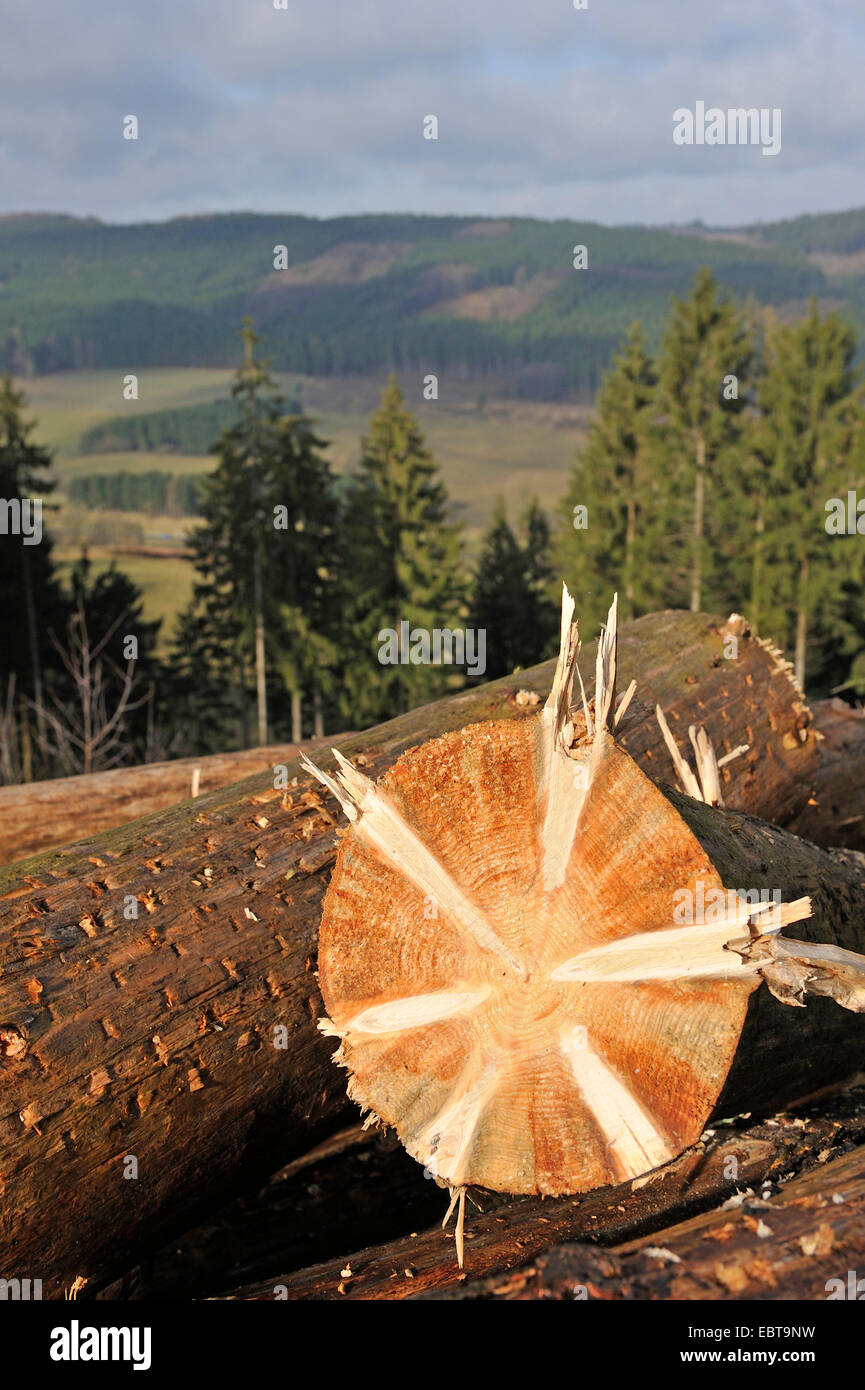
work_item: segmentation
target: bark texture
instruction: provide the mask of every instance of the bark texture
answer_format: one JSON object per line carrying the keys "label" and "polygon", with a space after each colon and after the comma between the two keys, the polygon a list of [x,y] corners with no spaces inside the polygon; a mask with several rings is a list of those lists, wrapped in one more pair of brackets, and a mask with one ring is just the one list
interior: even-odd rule
{"label": "bark texture", "polygon": [[815,726],[821,736],[814,796],[791,823],[790,828],[803,837],[819,843],[865,849],[865,710],[853,707],[836,698],[815,703],[812,707]]}

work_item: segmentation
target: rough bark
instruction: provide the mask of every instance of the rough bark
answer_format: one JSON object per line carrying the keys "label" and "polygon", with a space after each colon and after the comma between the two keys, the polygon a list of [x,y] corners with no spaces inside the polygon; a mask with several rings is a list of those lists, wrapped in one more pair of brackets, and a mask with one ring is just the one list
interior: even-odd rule
{"label": "rough bark", "polygon": [[[315,1029],[322,1008],[314,975],[320,906],[337,843],[335,816],[295,763],[298,782],[285,794],[261,776],[92,839],[70,850],[51,852],[0,873],[0,1067],[3,1079],[0,1151],[4,1203],[0,1219],[0,1266],[6,1276],[41,1277],[47,1294],[81,1275],[93,1280],[121,1271],[204,1209],[268,1173],[345,1121],[344,1077],[329,1063],[331,1045]],[[728,805],[743,802],[769,813],[796,801],[796,791],[815,765],[816,747],[807,714],[771,652],[742,637],[737,662],[725,661],[720,626],[700,615],[666,614],[629,624],[620,637],[619,668],[623,681],[637,677],[643,698],[662,701],[673,726],[691,722],[695,705],[720,751],[747,739],[755,754],[729,766]],[[483,719],[519,718],[532,708],[521,691],[547,690],[552,669],[547,666],[411,713],[341,745],[374,778],[417,742]],[[666,770],[666,755],[654,721],[637,722],[633,750],[647,768]]]}
{"label": "rough bark", "polygon": [[853,707],[836,698],[815,703],[812,707],[815,725],[821,737],[815,793],[790,826],[796,833],[818,843],[865,849],[865,710]]}
{"label": "rough bark", "polygon": [[278,744],[235,752],[125,767],[94,774],[0,787],[0,864],[7,864],[61,845],[71,845],[109,829],[155,813],[186,800],[259,773],[270,773],[274,765],[296,760],[300,747],[316,747],[316,739],[304,744]]}
{"label": "rough bark", "polygon": [[[830,1200],[821,1206],[818,1193],[840,1190],[847,1197],[849,1182],[833,1182],[847,1162],[863,1163],[861,1146],[849,1161],[843,1156],[865,1141],[865,1093],[860,1087],[760,1122],[747,1119],[706,1132],[701,1142],[649,1178],[599,1190],[578,1198],[518,1199],[497,1203],[482,1213],[472,1210],[467,1223],[465,1268],[461,1272],[455,1259],[453,1231],[439,1225],[361,1250],[346,1245],[338,1256],[300,1270],[273,1264],[269,1273],[222,1296],[258,1300],[396,1300],[420,1297],[542,1296],[545,1283],[570,1281],[571,1300],[575,1284],[588,1285],[588,1297],[730,1297],[739,1276],[724,1271],[725,1227],[733,1223],[754,1239],[757,1257],[765,1244],[752,1227],[765,1213],[764,1199],[773,1201],[768,1224],[778,1224],[775,1208],[798,1210],[804,1183],[816,1199],[803,1208],[809,1213],[793,1240],[844,1212]],[[709,1285],[711,1292],[665,1293],[681,1266],[637,1252],[666,1247],[678,1250],[677,1231],[723,1231],[719,1239],[703,1242],[708,1263],[723,1266]],[[734,1296],[785,1296],[782,1266],[774,1286],[756,1279]],[[819,1288],[845,1258],[838,1255],[839,1241],[829,1262],[806,1256]],[[860,1205],[846,1230],[865,1248]],[[558,1260],[573,1261],[559,1280]],[[564,1242],[580,1242],[563,1252],[558,1249]]]}

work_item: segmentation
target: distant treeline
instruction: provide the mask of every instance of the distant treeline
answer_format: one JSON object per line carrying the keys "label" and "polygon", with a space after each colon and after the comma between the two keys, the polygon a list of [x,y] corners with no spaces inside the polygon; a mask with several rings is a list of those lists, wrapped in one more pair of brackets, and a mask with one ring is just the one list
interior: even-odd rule
{"label": "distant treeline", "polygon": [[[275,370],[317,375],[439,373],[491,383],[508,394],[542,399],[592,397],[631,321],[640,319],[650,351],[657,350],[671,297],[686,292],[700,264],[736,299],[774,307],[782,318],[796,315],[809,295],[844,303],[861,337],[865,337],[865,279],[854,257],[865,247],[865,210],[745,228],[739,240],[716,236],[708,229],[611,228],[589,223],[395,215],[320,219],[277,215],[231,214],[119,227],[51,215],[0,221],[0,361],[17,375],[85,368],[227,365],[235,361],[237,317],[249,312],[266,332]],[[848,265],[832,266],[814,252],[852,258]],[[574,250],[586,247],[585,268],[575,268]],[[281,268],[275,266],[275,248],[284,248]]]}
{"label": "distant treeline", "polygon": [[153,515],[166,515],[175,517],[199,515],[199,476],[191,473],[173,473],[153,470],[144,473],[116,472],[88,475],[72,478],[66,487],[69,498],[93,509],[143,512]]}
{"label": "distant treeline", "polygon": [[[80,441],[80,452],[85,454],[136,451],[204,455],[210,452],[223,430],[237,424],[237,404],[229,398],[202,404],[113,417],[83,434]],[[299,413],[300,402],[295,400],[286,404],[286,413]]]}

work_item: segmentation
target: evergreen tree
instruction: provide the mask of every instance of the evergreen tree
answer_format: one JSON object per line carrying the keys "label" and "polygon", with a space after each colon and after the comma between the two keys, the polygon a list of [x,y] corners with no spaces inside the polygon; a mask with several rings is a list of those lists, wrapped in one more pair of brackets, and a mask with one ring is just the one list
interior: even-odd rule
{"label": "evergreen tree", "polygon": [[856,335],[834,312],[822,317],[814,299],[805,318],[791,325],[768,324],[765,371],[758,388],[759,418],[752,430],[754,471],[758,482],[760,529],[754,555],[751,610],[758,615],[760,628],[781,645],[793,650],[795,674],[803,687],[807,671],[819,679],[832,646],[849,652],[857,637],[844,615],[844,596],[855,576],[848,570],[860,562],[856,545],[828,534],[826,504],[833,497],[845,500],[847,488],[863,477],[862,402],[853,365]]}
{"label": "evergreen tree", "polygon": [[224,430],[216,450],[218,464],[202,488],[202,524],[192,535],[198,579],[189,611],[182,616],[176,646],[178,677],[187,705],[198,722],[200,746],[225,746],[227,723],[244,746],[250,741],[250,694],[255,691],[257,742],[266,742],[274,725],[283,725],[289,704],[292,738],[302,737],[302,695],[325,684],[334,649],[326,631],[332,619],[328,603],[333,584],[335,505],[331,472],[309,418],[283,414],[283,400],[266,368],[254,355],[257,339],[247,320],[244,328],[245,360],[236,375],[232,395],[239,407],[239,423]]}
{"label": "evergreen tree", "polygon": [[[344,647],[357,655],[348,663],[344,676],[347,718],[356,724],[390,716],[432,697],[445,686],[447,672],[440,668],[411,664],[403,641],[401,624],[407,622],[410,630],[453,626],[460,613],[462,582],[460,574],[460,528],[449,521],[449,501],[436,464],[426,446],[419,424],[407,407],[395,377],[391,376],[362,443],[358,468],[346,492],[343,572],[346,577]],[[378,662],[380,631],[392,630],[398,634],[399,662],[383,665]]]}
{"label": "evergreen tree", "polygon": [[485,538],[475,577],[470,607],[469,627],[486,632],[486,671],[480,679],[489,680],[506,675],[518,668],[530,666],[555,653],[558,630],[558,609],[550,594],[553,578],[549,555],[550,547],[549,524],[535,498],[531,501],[521,523],[525,539],[522,544],[508,522],[504,502],[500,499]]}
{"label": "evergreen tree", "polygon": [[560,626],[561,582],[553,557],[552,537],[549,520],[536,497],[531,497],[521,519],[527,579],[533,596],[538,633],[536,641],[538,654],[533,660],[540,660],[550,641],[554,639],[554,652],[558,650],[558,638]]}
{"label": "evergreen tree", "polygon": [[[46,668],[57,662],[50,635],[52,628],[63,630],[67,609],[52,557],[52,542],[44,526],[43,506],[41,538],[36,542],[34,502],[41,501],[54,490],[55,484],[46,476],[52,465],[51,454],[32,440],[35,422],[25,419],[26,398],[7,371],[0,378],[0,595],[0,707],[11,697],[29,697],[35,702],[37,727],[42,732]],[[29,779],[33,766],[27,717],[20,703],[20,736],[24,742],[23,775]],[[23,534],[21,504],[30,509],[22,513],[32,532],[29,538]]]}
{"label": "evergreen tree", "polygon": [[839,693],[850,699],[865,701],[865,606],[862,601],[865,590],[865,505],[865,388],[856,385],[851,404],[853,419],[849,454],[845,463],[839,496],[842,500],[852,493],[859,508],[856,535],[848,534],[843,537],[831,538],[833,550],[840,548],[833,557],[837,579],[837,592],[829,630],[826,636],[826,648],[819,651],[821,680],[826,693]]}
{"label": "evergreen tree", "polygon": [[736,508],[736,490],[726,482],[733,469],[740,440],[740,415],[746,403],[745,378],[753,352],[742,318],[727,297],[721,295],[710,270],[704,266],[697,274],[689,298],[674,298],[672,317],[665,335],[659,365],[659,401],[665,417],[665,448],[672,461],[672,476],[678,489],[691,497],[689,537],[681,536],[688,558],[688,598],[691,611],[698,611],[706,600],[706,588],[715,604],[731,587],[728,567],[731,526],[730,508]]}
{"label": "evergreen tree", "polygon": [[635,322],[603,379],[587,443],[574,469],[562,507],[563,517],[557,548],[561,572],[572,592],[578,597],[580,616],[589,629],[604,619],[612,592],[618,591],[622,618],[631,618],[664,604],[672,584],[670,573],[676,562],[671,545],[664,543],[665,509],[671,505],[656,441],[657,380],[640,325]]}

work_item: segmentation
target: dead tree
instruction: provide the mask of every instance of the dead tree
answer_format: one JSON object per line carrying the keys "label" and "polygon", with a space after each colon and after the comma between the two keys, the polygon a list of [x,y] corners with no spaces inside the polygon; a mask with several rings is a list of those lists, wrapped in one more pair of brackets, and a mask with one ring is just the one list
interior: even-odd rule
{"label": "dead tree", "polygon": [[[79,594],[75,611],[68,621],[66,646],[53,637],[53,643],[73,684],[76,701],[71,703],[50,692],[50,704],[34,704],[42,730],[37,737],[43,752],[54,757],[69,774],[87,774],[112,767],[129,759],[131,750],[126,731],[126,717],[146,702],[147,696],[132,700],[136,684],[135,659],[130,656],[124,672],[105,655],[105,648],[128,613],[120,613],[98,641],[91,640],[83,599]],[[115,695],[110,690],[109,679],[112,674],[121,683]]]}
{"label": "dead tree", "polygon": [[15,706],[15,695],[16,675],[13,671],[8,678],[5,701],[0,710],[0,783],[6,786],[18,783],[23,779],[23,762]]}

